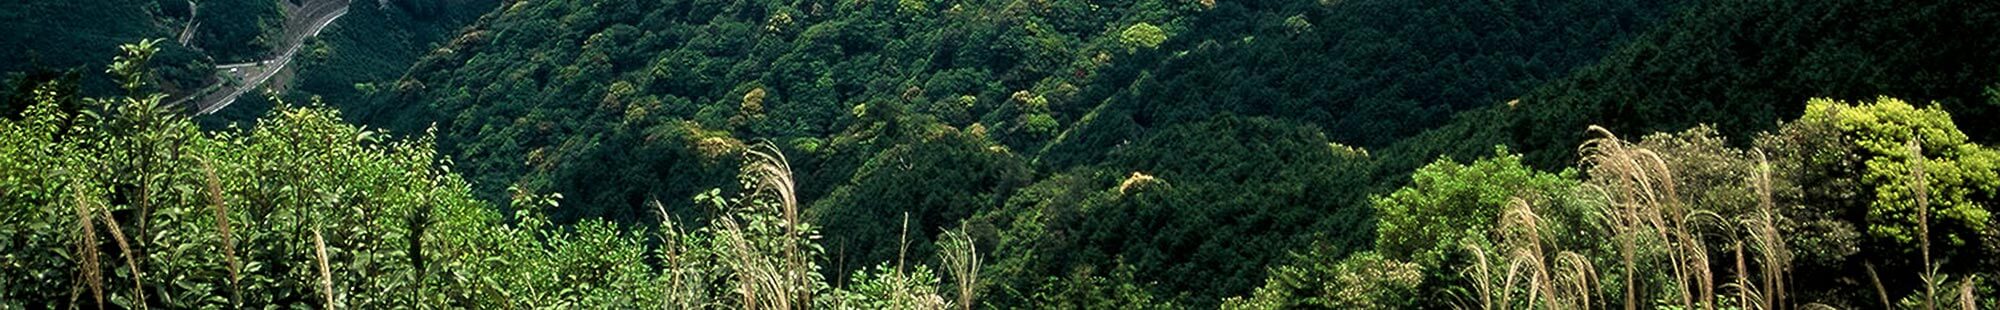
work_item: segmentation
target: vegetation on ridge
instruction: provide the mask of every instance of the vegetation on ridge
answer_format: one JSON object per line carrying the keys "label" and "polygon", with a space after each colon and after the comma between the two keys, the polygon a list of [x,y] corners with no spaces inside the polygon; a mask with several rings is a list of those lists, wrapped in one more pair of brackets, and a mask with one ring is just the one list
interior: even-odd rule
{"label": "vegetation on ridge", "polygon": [[[303,48],[295,71],[219,114],[193,116],[169,102],[233,52],[269,49],[210,33],[180,44],[172,31],[214,16],[180,17],[182,1],[111,1],[88,4],[13,4],[2,8],[101,7],[107,10],[25,16],[4,28],[58,27],[105,37],[0,36],[28,61],[0,97],[0,307],[163,308],[609,308],[1500,309],[1975,309],[2000,303],[2000,155],[1990,117],[2000,101],[1999,41],[2000,7],[1976,1],[1345,1],[1182,0],[602,1],[391,0],[353,2],[346,17]],[[200,30],[257,34],[257,25]]]}

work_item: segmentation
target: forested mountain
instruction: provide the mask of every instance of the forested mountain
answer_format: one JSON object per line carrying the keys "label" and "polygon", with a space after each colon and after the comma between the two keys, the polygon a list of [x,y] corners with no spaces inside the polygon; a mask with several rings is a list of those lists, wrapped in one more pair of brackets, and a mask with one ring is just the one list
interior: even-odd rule
{"label": "forested mountain", "polygon": [[[102,1],[12,1],[0,4],[0,20],[10,21],[0,26],[0,40],[13,50],[0,56],[0,72],[7,72],[9,81],[56,79],[64,75],[92,75],[89,79],[69,78],[85,82],[79,85],[94,93],[104,93],[116,89],[98,74],[118,50],[116,46],[148,38],[177,38],[184,35],[191,40],[187,45],[166,45],[155,60],[164,80],[163,86],[179,91],[189,91],[212,78],[206,68],[220,61],[231,61],[253,55],[269,45],[258,38],[273,30],[267,21],[278,17],[278,3],[273,1],[208,0],[209,10],[198,16],[190,15],[190,1],[144,0],[106,0]],[[8,113],[19,113],[27,104],[34,82],[17,82],[9,91]]]}
{"label": "forested mountain", "polygon": [[[347,8],[347,13],[324,29],[320,35],[310,39],[298,54],[295,73],[274,86],[284,90],[285,98],[298,102],[311,101],[316,97],[328,102],[359,102],[395,83],[417,59],[455,36],[460,30],[497,5],[498,1],[486,0],[414,0],[410,1],[352,1]],[[272,108],[273,103],[260,96],[251,96],[203,121],[211,127],[231,123],[246,125]]]}
{"label": "forested mountain", "polygon": [[1805,103],[1812,98],[1871,100],[1878,96],[1891,96],[1927,104],[1932,102],[1971,121],[1961,123],[1974,139],[1989,143],[2000,137],[1992,119],[2000,108],[1992,99],[1995,76],[2000,75],[1999,44],[1992,34],[2000,31],[2000,5],[1979,1],[1927,1],[1903,3],[1875,1],[1727,2],[1695,7],[1569,76],[1540,86],[1503,105],[1490,103],[1483,111],[1461,115],[1456,122],[1425,137],[1410,140],[1408,148],[1425,149],[1458,146],[1445,154],[1477,157],[1485,152],[1483,145],[1502,144],[1521,145],[1535,164],[1549,169],[1573,163],[1577,155],[1566,147],[1585,137],[1583,131],[1546,128],[1578,128],[1592,124],[1636,132],[1678,131],[1700,124],[1711,124],[1741,142],[1755,132],[1772,129],[1781,120],[1799,116]]}
{"label": "forested mountain", "polygon": [[393,85],[416,60],[452,38],[465,27],[496,6],[498,1],[488,0],[441,0],[437,1],[356,1],[350,5],[348,14],[317,37],[318,42],[306,53],[298,79],[294,84],[298,93],[321,97],[327,102],[355,102]]}
{"label": "forested mountain", "polygon": [[[1290,206],[1303,208],[1279,226],[1256,221],[1218,223],[1272,244],[1257,250],[1218,249],[1211,261],[1188,260],[1192,248],[1233,238],[1190,231],[1189,241],[1148,246],[1147,275],[1179,267],[1188,278],[1222,275],[1237,281],[1183,288],[1207,300],[1246,290],[1283,247],[1324,228],[1360,229],[1362,190],[1321,199],[1309,191],[1288,191],[1271,199],[1225,203],[1236,189],[1305,182],[1308,176],[1264,180],[1212,177],[1226,169],[1173,158],[1188,152],[1218,153],[1212,164],[1249,163],[1255,158],[1244,149],[1179,148],[1180,140],[1213,138],[1195,131],[1124,150],[1113,144],[1150,139],[1151,131],[1172,131],[1176,124],[1209,122],[1211,115],[1227,112],[1246,116],[1224,124],[1269,124],[1231,139],[1250,139],[1277,132],[1303,132],[1287,151],[1321,154],[1289,164],[1333,165],[1327,142],[1379,145],[1443,121],[1447,114],[1586,64],[1627,34],[1664,16],[1671,5],[1652,2],[1581,3],[1313,2],[1142,2],[1128,3],[964,1],[739,3],[617,1],[604,3],[522,3],[508,6],[417,64],[387,99],[351,105],[365,122],[409,132],[437,124],[442,147],[454,151],[479,191],[497,199],[509,185],[571,193],[573,208],[553,211],[558,223],[581,218],[650,221],[648,201],[661,201],[682,216],[695,215],[683,199],[727,177],[734,162],[703,150],[767,138],[801,154],[802,194],[833,238],[846,270],[894,258],[900,221],[886,221],[910,212],[917,253],[927,253],[926,236],[1004,201],[1036,177],[1086,166],[1161,174],[1194,190],[1177,206],[1156,206],[1209,216]],[[1288,164],[1271,161],[1269,168],[1242,167],[1245,177]],[[1138,254],[1117,249],[1098,258]],[[1369,183],[1320,179],[1311,182]]]}
{"label": "forested mountain", "polygon": [[234,0],[5,4],[8,28],[70,30],[77,36],[0,35],[0,43],[18,48],[0,139],[0,306],[426,308],[884,308],[1781,309],[1854,308],[1983,309],[2000,303],[2000,151],[1991,148],[2000,135],[2000,4],[1977,1],[1768,1],[1016,0],[578,1],[404,0],[341,2],[345,14],[302,47],[294,70],[219,113],[191,116],[169,98],[222,76],[214,64],[268,57],[273,27],[297,2]]}

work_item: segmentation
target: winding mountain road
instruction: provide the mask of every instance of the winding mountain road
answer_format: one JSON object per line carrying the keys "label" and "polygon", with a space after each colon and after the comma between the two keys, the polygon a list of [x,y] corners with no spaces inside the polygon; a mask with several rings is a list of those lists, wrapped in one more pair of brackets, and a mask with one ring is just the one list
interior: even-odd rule
{"label": "winding mountain road", "polygon": [[198,4],[192,0],[188,0],[189,11],[188,20],[177,37],[177,42],[184,46],[190,45],[194,35],[194,31],[199,25],[199,8]]}
{"label": "winding mountain road", "polygon": [[[303,0],[303,4],[293,5],[291,1],[281,1],[288,14],[283,29],[284,44],[273,48],[276,54],[273,58],[255,62],[218,65],[215,69],[225,71],[233,79],[224,79],[202,91],[182,99],[176,103],[187,104],[190,100],[197,115],[210,114],[225,108],[242,96],[261,87],[273,77],[284,71],[308,38],[318,35],[322,30],[347,13],[352,0]],[[229,86],[230,81],[242,82]]]}

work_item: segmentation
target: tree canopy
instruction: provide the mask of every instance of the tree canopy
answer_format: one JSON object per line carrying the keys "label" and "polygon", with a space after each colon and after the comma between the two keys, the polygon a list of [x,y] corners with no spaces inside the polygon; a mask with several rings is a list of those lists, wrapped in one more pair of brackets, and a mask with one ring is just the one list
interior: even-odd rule
{"label": "tree canopy", "polygon": [[301,47],[290,67],[219,113],[196,115],[177,102],[200,89],[239,83],[216,64],[270,58],[284,22],[305,2],[277,0],[113,1],[0,3],[0,37],[7,83],[0,90],[0,307],[181,308],[884,308],[1577,309],[1977,308],[1995,304],[2000,276],[2000,159],[1992,117],[2000,102],[2000,7],[1977,1],[1635,1],[1241,0],[551,1],[437,0],[331,1],[347,14]]}

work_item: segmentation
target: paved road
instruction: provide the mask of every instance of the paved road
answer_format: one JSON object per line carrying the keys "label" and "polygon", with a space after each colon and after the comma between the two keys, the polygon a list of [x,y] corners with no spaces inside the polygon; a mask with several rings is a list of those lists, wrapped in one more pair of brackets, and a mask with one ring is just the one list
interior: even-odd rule
{"label": "paved road", "polygon": [[188,46],[193,38],[194,30],[200,25],[196,22],[199,20],[198,9],[198,4],[192,0],[188,0],[189,12],[189,17],[187,22],[180,34],[178,35],[177,40],[182,46]]}
{"label": "paved road", "polygon": [[[275,48],[276,56],[270,59],[256,62],[220,65],[216,67],[242,83],[235,85],[213,85],[194,95],[181,100],[181,104],[192,100],[197,115],[213,113],[227,107],[239,97],[259,88],[274,76],[285,70],[295,55],[303,46],[306,39],[317,35],[327,26],[346,14],[351,0],[305,0],[303,4],[295,7],[290,5],[290,1],[282,1],[288,10],[289,14],[284,26],[284,44]],[[225,80],[217,83],[229,83]]]}

